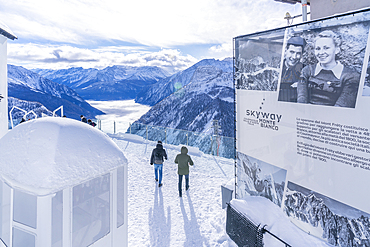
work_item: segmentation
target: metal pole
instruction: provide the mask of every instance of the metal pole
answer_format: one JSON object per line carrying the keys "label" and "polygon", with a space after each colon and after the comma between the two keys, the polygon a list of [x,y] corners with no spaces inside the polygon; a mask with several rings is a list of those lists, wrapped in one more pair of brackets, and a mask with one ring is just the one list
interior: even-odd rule
{"label": "metal pole", "polygon": [[302,8],[302,16],[303,22],[306,22],[307,20],[307,0],[301,0]]}
{"label": "metal pole", "polygon": [[146,138],[148,141],[148,126],[146,126]]}
{"label": "metal pole", "polygon": [[116,122],[114,120],[114,134],[116,134]]}
{"label": "metal pole", "polygon": [[130,135],[131,133],[131,123],[129,123],[130,129]]}
{"label": "metal pole", "polygon": [[167,131],[165,127],[165,142],[167,145]]}
{"label": "metal pole", "polygon": [[187,140],[186,144],[188,147],[188,133],[186,134]]}

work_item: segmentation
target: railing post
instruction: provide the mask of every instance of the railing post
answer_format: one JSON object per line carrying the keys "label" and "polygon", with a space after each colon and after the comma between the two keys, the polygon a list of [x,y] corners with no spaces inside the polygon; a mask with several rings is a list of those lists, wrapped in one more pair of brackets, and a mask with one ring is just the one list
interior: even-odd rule
{"label": "railing post", "polygon": [[114,119],[114,134],[116,134],[116,123]]}
{"label": "railing post", "polygon": [[211,135],[210,139],[211,137],[211,153],[213,156],[213,139]]}
{"label": "railing post", "polygon": [[167,129],[165,127],[165,142],[167,145]]}
{"label": "railing post", "polygon": [[129,123],[130,135],[131,133],[131,123]]}
{"label": "railing post", "polygon": [[148,126],[146,126],[146,138],[148,141]]}
{"label": "railing post", "polygon": [[186,134],[186,144],[188,147],[188,131]]}

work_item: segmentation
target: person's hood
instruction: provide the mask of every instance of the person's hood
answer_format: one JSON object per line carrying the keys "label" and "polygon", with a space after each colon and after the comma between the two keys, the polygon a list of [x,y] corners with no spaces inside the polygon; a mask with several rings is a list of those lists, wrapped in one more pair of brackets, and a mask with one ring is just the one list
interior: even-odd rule
{"label": "person's hood", "polygon": [[163,145],[158,143],[156,146],[156,148],[163,149]]}
{"label": "person's hood", "polygon": [[188,150],[184,145],[181,149],[181,153],[183,154],[187,154],[188,152]]}

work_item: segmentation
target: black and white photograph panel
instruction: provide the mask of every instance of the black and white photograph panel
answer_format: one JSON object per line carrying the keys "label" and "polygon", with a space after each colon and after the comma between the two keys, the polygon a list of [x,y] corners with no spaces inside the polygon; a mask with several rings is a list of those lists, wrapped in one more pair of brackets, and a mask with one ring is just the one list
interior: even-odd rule
{"label": "black and white photograph panel", "polygon": [[284,29],[276,32],[268,32],[255,36],[247,36],[235,39],[235,73],[236,89],[267,91],[276,91],[279,77],[280,64],[285,30]]}
{"label": "black and white photograph panel", "polygon": [[280,168],[239,152],[238,153],[237,161],[238,163],[238,172],[237,176],[238,181],[237,194],[238,199],[241,199],[246,196],[261,196],[267,198],[280,207],[282,202],[287,171]]}
{"label": "black and white photograph panel", "polygon": [[293,30],[288,30],[285,38],[284,59],[281,64],[282,68],[279,86],[279,95],[278,100],[281,101],[328,106],[355,108],[357,96],[359,89],[362,67],[364,62],[369,30],[369,21],[350,24],[325,27],[320,27],[320,23],[316,23],[315,27],[298,33]]}
{"label": "black and white photograph panel", "polygon": [[370,246],[370,214],[362,211],[316,192],[310,190],[295,183],[289,181],[287,187],[284,203],[284,212],[290,217],[291,221],[303,230],[310,234],[325,240],[333,246],[350,246],[355,247],[366,246]]}
{"label": "black and white photograph panel", "polygon": [[[368,62],[365,78],[363,90],[362,96],[370,96],[370,62],[369,60]],[[370,56],[369,59],[370,60]]]}

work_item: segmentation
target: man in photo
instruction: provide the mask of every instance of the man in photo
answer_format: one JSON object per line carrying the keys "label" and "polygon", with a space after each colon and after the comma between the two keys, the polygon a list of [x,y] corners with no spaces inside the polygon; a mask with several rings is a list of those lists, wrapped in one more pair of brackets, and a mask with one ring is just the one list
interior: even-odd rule
{"label": "man in photo", "polygon": [[300,62],[306,42],[302,37],[295,36],[290,38],[287,42],[285,51],[284,56],[283,66],[281,76],[279,95],[278,101],[297,102],[297,84],[300,78],[302,67],[303,69],[303,64]]}

